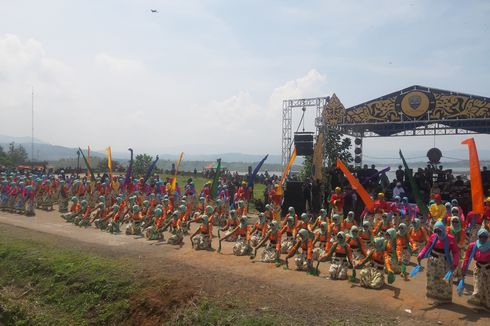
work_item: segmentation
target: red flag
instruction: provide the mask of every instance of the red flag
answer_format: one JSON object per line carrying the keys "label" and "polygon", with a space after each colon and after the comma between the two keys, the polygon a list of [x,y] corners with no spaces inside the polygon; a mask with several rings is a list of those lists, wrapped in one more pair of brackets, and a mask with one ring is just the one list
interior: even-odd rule
{"label": "red flag", "polygon": [[340,159],[337,159],[337,168],[339,168],[344,174],[348,180],[353,189],[357,192],[363,201],[366,206],[369,210],[369,211],[373,211],[374,207],[374,202],[362,185],[359,182],[350,172]]}
{"label": "red flag", "polygon": [[468,138],[470,139],[463,140],[462,143],[468,145],[469,154],[470,174],[471,191],[472,199],[472,211],[481,214],[485,213],[484,212],[483,202],[484,200],[483,189],[481,177],[480,167],[478,155],[474,138]]}

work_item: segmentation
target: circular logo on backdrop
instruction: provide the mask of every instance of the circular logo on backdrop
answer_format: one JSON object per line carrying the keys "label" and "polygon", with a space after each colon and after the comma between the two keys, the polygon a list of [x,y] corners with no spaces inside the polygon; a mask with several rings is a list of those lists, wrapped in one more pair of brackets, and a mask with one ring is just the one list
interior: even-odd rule
{"label": "circular logo on backdrop", "polygon": [[401,108],[404,114],[410,117],[415,118],[419,117],[426,113],[429,108],[430,102],[429,98],[427,94],[419,91],[413,91],[404,95],[401,100]]}

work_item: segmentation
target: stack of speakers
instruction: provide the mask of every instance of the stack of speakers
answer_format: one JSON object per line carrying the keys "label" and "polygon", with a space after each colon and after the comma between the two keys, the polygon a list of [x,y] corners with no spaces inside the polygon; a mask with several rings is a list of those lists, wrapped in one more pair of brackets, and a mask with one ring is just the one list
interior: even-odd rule
{"label": "stack of speakers", "polygon": [[355,164],[355,168],[360,168],[362,164],[362,142],[363,144],[362,138],[355,138],[354,142],[355,146],[354,152],[355,156],[354,159]]}
{"label": "stack of speakers", "polygon": [[306,211],[306,201],[302,190],[303,182],[299,181],[288,181],[286,184],[286,188],[284,194],[284,198],[282,206],[282,211],[283,215],[287,214],[288,207],[294,207],[297,215],[299,216]]}
{"label": "stack of speakers", "polygon": [[296,155],[299,156],[308,156],[313,154],[313,132],[296,132],[294,135],[294,143],[296,150]]}

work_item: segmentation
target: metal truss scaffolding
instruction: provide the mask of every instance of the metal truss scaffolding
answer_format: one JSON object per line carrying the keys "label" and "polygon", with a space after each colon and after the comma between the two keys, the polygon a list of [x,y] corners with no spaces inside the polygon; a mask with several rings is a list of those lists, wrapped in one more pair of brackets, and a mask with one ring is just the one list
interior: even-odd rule
{"label": "metal truss scaffolding", "polygon": [[296,108],[305,109],[316,109],[316,116],[315,123],[317,128],[315,135],[317,135],[319,125],[322,121],[321,117],[323,108],[331,98],[327,96],[327,97],[310,98],[302,99],[284,100],[283,103],[282,126],[282,169],[284,169],[288,162],[290,157],[293,143],[293,132],[292,125],[293,121],[292,116],[292,110]]}

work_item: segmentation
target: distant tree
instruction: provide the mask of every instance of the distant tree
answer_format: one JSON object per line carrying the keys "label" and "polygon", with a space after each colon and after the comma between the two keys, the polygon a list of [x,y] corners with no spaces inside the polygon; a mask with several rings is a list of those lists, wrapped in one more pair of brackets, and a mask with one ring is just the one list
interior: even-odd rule
{"label": "distant tree", "polygon": [[312,176],[313,157],[311,154],[310,156],[306,156],[304,160],[303,161],[302,166],[301,168],[298,176],[300,180],[304,180],[307,178]]}
{"label": "distant tree", "polygon": [[10,160],[7,154],[4,150],[2,146],[0,146],[0,165],[6,166],[10,166],[11,164]]}
{"label": "distant tree", "polygon": [[[97,168],[96,166],[97,171],[104,173],[108,173],[109,172],[108,163],[108,159],[106,158],[102,158],[98,163]],[[121,165],[118,161],[112,160],[112,171],[115,172],[119,171],[121,167]]]}
{"label": "distant tree", "polygon": [[327,168],[330,168],[336,165],[337,158],[341,159],[345,164],[349,164],[353,162],[352,154],[350,151],[352,144],[350,138],[344,137],[340,132],[333,129],[329,129],[326,134],[325,149],[325,159]]}
{"label": "distant tree", "polygon": [[28,161],[28,157],[27,153],[25,149],[22,145],[15,146],[15,142],[13,142],[9,144],[9,150],[7,154],[7,156],[9,160],[11,165],[15,166],[24,163]]}
{"label": "distant tree", "polygon": [[136,155],[133,167],[133,176],[136,177],[144,176],[147,171],[153,160],[153,157],[147,154],[140,154]]}
{"label": "distant tree", "polygon": [[[348,164],[352,163],[353,159],[352,155],[350,151],[352,145],[351,143],[351,139],[347,137],[342,137],[341,133],[333,129],[331,129],[326,132],[325,142],[324,159],[326,170],[324,175],[327,174],[326,171],[336,166],[336,162],[337,158],[341,159],[344,163]],[[300,179],[304,180],[307,177],[311,177],[312,173],[312,156],[307,156],[304,160],[299,175]]]}
{"label": "distant tree", "polygon": [[323,181],[325,195],[327,199],[329,197],[332,191],[332,173],[336,168],[336,163],[338,157],[342,161],[347,165],[353,162],[352,154],[350,151],[352,144],[350,138],[344,136],[338,131],[334,129],[328,129],[325,140],[325,164],[323,176],[324,176]]}

